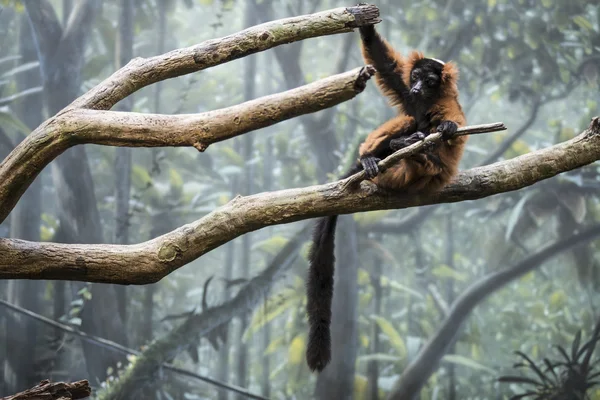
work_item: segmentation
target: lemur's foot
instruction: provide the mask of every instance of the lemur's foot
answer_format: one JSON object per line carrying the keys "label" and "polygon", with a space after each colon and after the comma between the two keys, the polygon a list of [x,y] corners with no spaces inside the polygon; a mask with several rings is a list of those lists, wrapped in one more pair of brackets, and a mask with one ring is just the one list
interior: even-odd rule
{"label": "lemur's foot", "polygon": [[361,92],[366,88],[366,84],[369,79],[374,75],[375,75],[376,71],[374,67],[370,65],[365,65],[367,66],[362,67],[356,80],[354,85],[355,89],[359,92]]}
{"label": "lemur's foot", "polygon": [[360,162],[368,178],[368,179],[372,179],[376,176],[378,175],[379,171],[378,163],[380,160],[379,158],[370,156],[360,158]]}

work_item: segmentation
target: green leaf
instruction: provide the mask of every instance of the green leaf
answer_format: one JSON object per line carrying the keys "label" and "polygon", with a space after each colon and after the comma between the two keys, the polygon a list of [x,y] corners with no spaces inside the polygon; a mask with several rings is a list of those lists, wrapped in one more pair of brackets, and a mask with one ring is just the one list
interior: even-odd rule
{"label": "green leaf", "polygon": [[573,18],[573,22],[574,22],[583,29],[591,31],[595,31],[594,30],[593,24],[584,17],[584,16],[579,15],[574,17]]}
{"label": "green leaf", "polygon": [[176,189],[183,187],[184,181],[181,175],[176,169],[172,168],[171,168],[169,172],[170,183],[171,187],[175,188]]}
{"label": "green leaf", "polygon": [[439,278],[451,278],[458,281],[466,281],[467,275],[463,273],[457,271],[444,264],[442,264],[432,270],[433,275]]}
{"label": "green leaf", "polygon": [[221,148],[220,146],[220,151],[230,164],[232,164],[236,166],[241,167],[244,165],[244,161],[243,157],[230,146],[222,146]]}
{"label": "green leaf", "polygon": [[404,341],[401,337],[399,333],[393,326],[391,322],[382,317],[374,315],[372,317],[378,325],[381,330],[387,337],[391,344],[394,348],[401,359],[405,358],[407,353],[406,346]]}
{"label": "green leaf", "polygon": [[471,359],[466,357],[454,354],[450,354],[444,356],[442,360],[451,363],[469,368],[483,371],[487,372],[491,374],[496,374],[497,372],[493,369],[486,366]]}
{"label": "green leaf", "polygon": [[357,358],[357,362],[369,362],[374,361],[391,363],[395,363],[401,361],[400,357],[387,354],[379,353],[374,353],[376,354],[372,354],[361,356]]}
{"label": "green leaf", "polygon": [[7,126],[12,128],[16,130],[26,136],[32,131],[14,114],[4,110],[0,110],[0,126]]}
{"label": "green leaf", "polygon": [[291,365],[300,365],[304,360],[304,354],[306,346],[306,339],[304,334],[298,334],[291,342],[288,348],[288,363]]}
{"label": "green leaf", "polygon": [[523,196],[515,206],[509,218],[505,235],[505,241],[509,241],[512,235],[514,229],[518,221],[524,206],[529,199],[535,192],[528,192]]}
{"label": "green leaf", "polygon": [[256,243],[252,246],[252,250],[259,250],[271,255],[274,255],[278,253],[288,241],[288,238],[281,235],[276,235],[264,240]]}
{"label": "green leaf", "polygon": [[381,285],[385,287],[386,286],[388,286],[393,289],[398,291],[407,293],[416,297],[423,300],[424,296],[422,294],[415,290],[411,288],[396,281],[389,280],[387,277],[382,276],[381,281]]}
{"label": "green leaf", "polygon": [[295,288],[294,289],[286,288],[279,293],[268,299],[265,305],[257,308],[248,327],[242,336],[242,340],[245,342],[255,333],[268,323],[274,319],[298,304],[304,297],[304,292]]}
{"label": "green leaf", "polygon": [[146,187],[152,183],[152,178],[149,173],[147,169],[137,164],[132,167],[132,181],[135,187],[142,188]]}
{"label": "green leaf", "polygon": [[284,336],[279,336],[269,343],[269,344],[262,355],[268,355],[273,353],[281,347],[284,343]]}

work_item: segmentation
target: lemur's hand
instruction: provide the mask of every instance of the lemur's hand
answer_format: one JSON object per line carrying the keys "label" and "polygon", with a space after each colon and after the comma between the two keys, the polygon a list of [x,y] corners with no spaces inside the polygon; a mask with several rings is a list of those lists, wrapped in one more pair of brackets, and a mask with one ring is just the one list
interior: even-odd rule
{"label": "lemur's hand", "polygon": [[390,140],[390,148],[394,151],[407,147],[413,144],[423,140],[427,135],[422,132],[418,131],[408,136]]}
{"label": "lemur's hand", "polygon": [[371,156],[364,156],[359,160],[368,178],[369,179],[373,179],[379,172],[378,163],[380,160],[379,158]]}
{"label": "lemur's hand", "polygon": [[457,124],[453,121],[445,120],[440,123],[437,128],[437,131],[442,133],[442,139],[444,140],[448,140],[453,138],[458,128]]}

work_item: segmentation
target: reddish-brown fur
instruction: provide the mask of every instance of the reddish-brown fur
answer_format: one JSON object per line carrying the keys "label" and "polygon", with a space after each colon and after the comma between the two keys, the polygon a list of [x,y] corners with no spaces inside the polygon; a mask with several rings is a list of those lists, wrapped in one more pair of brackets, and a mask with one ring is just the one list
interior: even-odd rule
{"label": "reddish-brown fur", "polygon": [[[438,189],[450,181],[457,172],[458,163],[462,155],[466,137],[458,137],[438,144],[424,153],[402,160],[391,168],[377,174],[375,161],[392,153],[391,139],[394,147],[407,145],[422,137],[415,132],[427,134],[436,131],[439,127],[449,138],[455,127],[453,123],[462,127],[465,123],[465,117],[458,102],[458,90],[456,84],[459,75],[456,66],[450,63],[443,65],[429,59],[422,61],[423,55],[417,52],[410,53],[405,59],[376,33],[373,26],[360,27],[365,61],[377,68],[376,81],[380,89],[390,100],[391,104],[398,107],[399,115],[386,122],[371,133],[359,148],[360,160],[344,176],[348,176],[365,168],[378,186],[408,193],[419,193]],[[307,310],[310,329],[308,337],[306,355],[308,366],[313,370],[321,371],[329,363],[331,356],[331,336],[330,331],[334,268],[334,244],[337,215],[320,218],[313,234],[313,242],[308,256],[310,266],[307,281]],[[415,75],[416,83],[413,97],[410,93],[411,72],[417,62],[419,67]]]}
{"label": "reddish-brown fur", "polygon": [[[395,190],[401,190],[411,193],[438,190],[449,182],[458,172],[458,165],[462,156],[467,137],[461,136],[448,141],[442,142],[434,151],[441,161],[441,165],[435,164],[420,155],[402,160],[392,167],[381,173],[372,180],[379,186]],[[466,119],[458,100],[458,69],[454,63],[448,62],[443,66],[441,80],[441,95],[430,109],[431,119],[439,122],[447,120],[453,121],[460,127],[466,125]],[[359,148],[359,155],[362,156],[371,151],[380,143],[400,129],[409,125],[414,118],[405,114],[401,101],[396,91],[386,85],[379,73],[376,73],[376,82],[381,92],[389,98],[391,105],[397,106],[399,115],[385,123],[369,134],[365,141]],[[422,53],[413,51],[406,58],[393,49],[384,39],[387,54],[394,57],[396,65],[393,72],[401,76],[406,86],[410,88],[410,74],[416,62],[424,57]],[[367,63],[372,64],[372,60],[363,43],[362,48],[363,57]],[[437,126],[432,126],[429,133],[435,132]]]}

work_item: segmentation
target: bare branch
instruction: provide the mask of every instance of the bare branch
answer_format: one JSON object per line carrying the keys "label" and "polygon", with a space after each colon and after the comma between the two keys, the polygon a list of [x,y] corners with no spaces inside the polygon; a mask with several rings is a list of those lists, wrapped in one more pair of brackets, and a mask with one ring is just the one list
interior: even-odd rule
{"label": "bare branch", "polygon": [[433,337],[431,337],[413,361],[405,370],[388,397],[391,400],[410,400],[416,397],[431,375],[437,368],[438,363],[445,354],[449,346],[455,341],[458,332],[474,308],[490,295],[515,279],[533,270],[549,259],[580,244],[590,241],[600,236],[600,225],[595,225],[580,233],[573,235],[565,240],[557,242],[551,244],[512,267],[491,274],[472,284],[453,304],[446,318]]}
{"label": "bare branch", "polygon": [[25,190],[44,167],[68,148],[78,144],[89,143],[119,146],[155,147],[162,146],[193,146],[203,152],[209,144],[220,141],[294,117],[333,106],[354,97],[364,89],[366,82],[375,72],[372,67],[368,66],[323,79],[308,85],[285,92],[264,97],[224,109],[195,115],[164,115],[76,109],[65,112],[45,122],[16,147],[0,165],[0,223],[4,220]]}
{"label": "bare branch", "polygon": [[417,196],[407,196],[383,190],[370,182],[363,182],[359,185],[349,185],[348,179],[310,187],[277,191],[236,198],[200,219],[152,240],[136,245],[69,245],[50,243],[38,243],[9,239],[0,239],[0,278],[57,279],[136,284],[155,282],[180,267],[242,234],[272,225],[282,224],[325,215],[354,213],[364,211],[404,208],[430,204],[479,199],[496,194],[520,189],[556,175],[591,163],[600,159],[600,120],[596,117],[587,130],[569,141],[494,164],[465,171],[459,174],[454,181],[437,193]]}
{"label": "bare branch", "polygon": [[355,97],[361,90],[356,82],[366,82],[374,72],[369,66],[323,79],[307,85],[281,93],[268,96],[223,109],[199,114],[167,115],[132,113],[79,109],[63,114],[60,118],[67,120],[66,124],[73,127],[70,137],[72,144],[89,143],[118,146],[143,147],[192,146],[203,152],[210,144],[232,138],[245,133],[272,125],[278,122],[331,107]]}
{"label": "bare branch", "polygon": [[349,32],[362,25],[378,23],[379,10],[374,5],[362,5],[354,7],[338,8],[317,13],[268,22],[219,39],[214,39],[186,48],[174,50],[165,54],[146,59],[140,58],[135,59],[84,95],[73,102],[68,108],[78,108],[109,109],[120,100],[148,85],[168,79],[208,68],[283,44],[320,36]]}
{"label": "bare branch", "polygon": [[11,396],[3,397],[3,400],[35,400],[39,399],[50,400],[72,400],[88,398],[91,393],[91,389],[87,380],[83,380],[71,383],[58,382],[53,383],[48,380],[42,380],[37,386]]}

